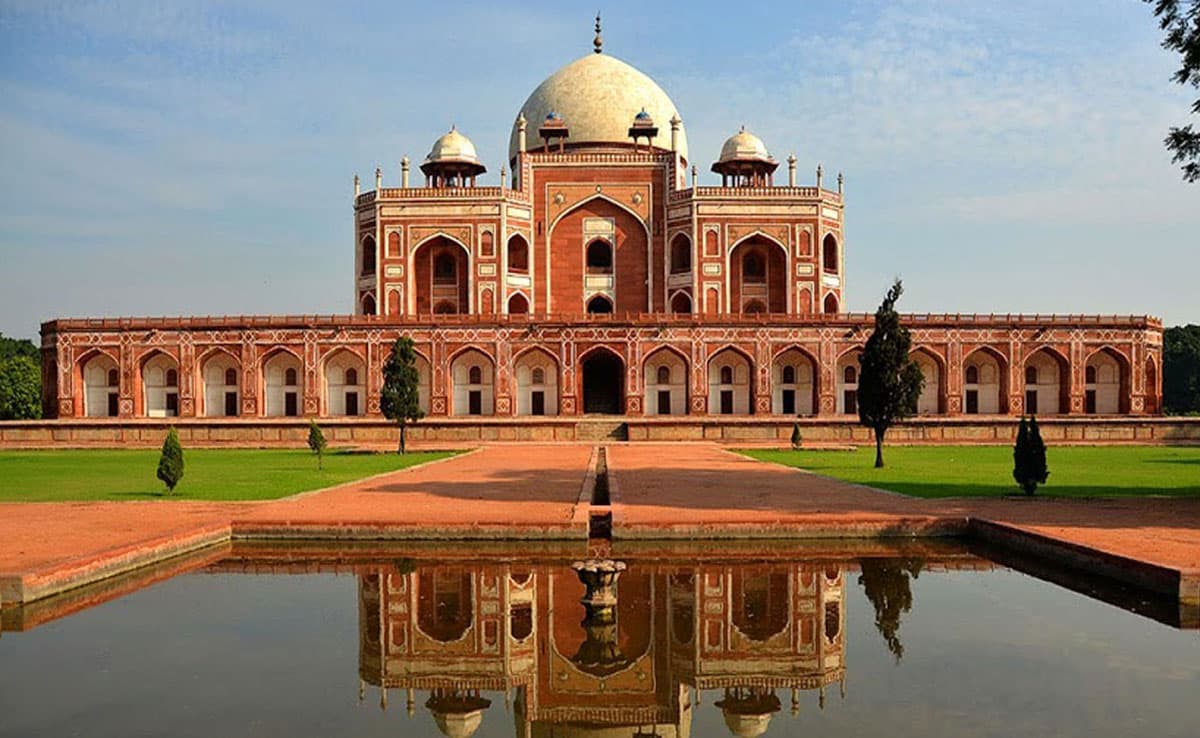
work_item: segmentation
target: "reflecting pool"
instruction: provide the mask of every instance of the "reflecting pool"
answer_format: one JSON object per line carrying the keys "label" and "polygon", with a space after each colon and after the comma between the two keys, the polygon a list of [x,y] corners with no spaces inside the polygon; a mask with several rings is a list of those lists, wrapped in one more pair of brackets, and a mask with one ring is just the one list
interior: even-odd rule
{"label": "reflecting pool", "polygon": [[0,736],[82,735],[97,736],[492,736],[606,738],[709,736],[1194,736],[1200,733],[1200,634],[1190,612],[1163,615],[1171,606],[1094,583],[1048,582],[1014,569],[1014,562],[956,544],[848,542],[603,546],[407,545],[274,547],[248,544],[199,554],[170,572],[149,572],[51,601],[4,610],[0,640]]}

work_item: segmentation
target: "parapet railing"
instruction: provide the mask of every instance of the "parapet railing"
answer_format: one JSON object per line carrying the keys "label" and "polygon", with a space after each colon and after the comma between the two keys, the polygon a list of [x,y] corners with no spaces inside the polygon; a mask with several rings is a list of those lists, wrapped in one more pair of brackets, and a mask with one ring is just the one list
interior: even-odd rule
{"label": "parapet railing", "polygon": [[355,206],[362,206],[370,204],[378,200],[468,200],[473,199],[502,200],[514,200],[525,204],[529,203],[528,196],[520,190],[516,190],[505,187],[481,186],[469,187],[419,187],[387,188],[365,192],[356,197]]}
{"label": "parapet railing", "polygon": [[842,194],[825,188],[780,186],[733,186],[729,187],[713,186],[696,186],[690,188],[672,191],[669,195],[669,201],[673,203],[698,198],[788,198],[821,199],[840,204],[843,198]]}
{"label": "parapet railing", "polygon": [[[398,316],[339,315],[333,314],[184,316],[81,318],[61,318],[44,322],[42,330],[134,330],[224,328],[232,329],[307,326],[315,327],[372,326],[382,327],[399,325],[444,327],[494,325],[536,327],[540,325],[615,325],[701,327],[708,325],[757,327],[782,326],[828,326],[867,329],[874,319],[871,313],[811,314],[806,315],[758,314],[686,315],[651,313],[595,314],[559,312],[504,315],[450,314],[425,314]],[[901,314],[901,321],[911,327],[945,325],[989,327],[1062,327],[1067,326],[1162,327],[1161,318],[1144,315],[1017,314],[940,313],[936,314]]]}

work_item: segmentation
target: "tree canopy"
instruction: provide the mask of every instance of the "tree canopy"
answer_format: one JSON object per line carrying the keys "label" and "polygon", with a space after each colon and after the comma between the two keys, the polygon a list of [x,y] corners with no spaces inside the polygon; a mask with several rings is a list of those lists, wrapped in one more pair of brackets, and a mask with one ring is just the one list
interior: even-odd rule
{"label": "tree canopy", "polygon": [[[1155,16],[1165,34],[1162,44],[1163,48],[1178,52],[1181,57],[1181,65],[1172,78],[1178,84],[1200,89],[1200,0],[1144,0],[1153,6]],[[1185,126],[1170,128],[1164,143],[1169,151],[1173,152],[1172,161],[1181,165],[1184,179],[1189,182],[1200,180],[1200,131],[1194,129],[1192,123]],[[1192,115],[1200,114],[1200,97],[1191,106]]]}
{"label": "tree canopy", "polygon": [[27,339],[14,339],[0,334],[0,420],[36,419],[41,417],[41,385],[40,352],[33,342]]}
{"label": "tree canopy", "polygon": [[1169,414],[1187,414],[1200,413],[1200,325],[1168,327],[1164,332],[1163,377],[1163,410]]}
{"label": "tree canopy", "polygon": [[875,467],[883,467],[882,445],[886,431],[895,423],[915,413],[924,382],[920,367],[910,358],[911,338],[908,329],[901,325],[895,305],[903,292],[902,283],[897,278],[875,314],[874,328],[859,358],[861,367],[857,395],[858,414],[862,424],[873,429],[876,442]]}

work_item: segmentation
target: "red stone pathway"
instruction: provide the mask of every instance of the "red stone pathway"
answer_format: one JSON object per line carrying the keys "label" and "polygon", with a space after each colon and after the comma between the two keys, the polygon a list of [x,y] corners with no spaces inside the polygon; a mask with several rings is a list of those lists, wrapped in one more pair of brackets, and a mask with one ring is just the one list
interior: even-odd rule
{"label": "red stone pathway", "polygon": [[[0,587],[18,577],[46,579],[55,573],[111,572],[100,565],[115,557],[132,567],[137,550],[172,551],[172,542],[195,545],[228,529],[256,535],[394,537],[509,537],[584,536],[582,508],[577,508],[593,448],[589,445],[493,445],[469,454],[319,492],[265,503],[124,502],[120,503],[0,503]],[[748,459],[709,444],[611,444],[608,451],[616,537],[813,535],[842,536],[929,532],[947,528],[961,530],[967,517],[981,518],[1099,550],[1183,571],[1200,572],[1200,500],[1137,499],[1119,500],[1077,500],[913,499]]]}

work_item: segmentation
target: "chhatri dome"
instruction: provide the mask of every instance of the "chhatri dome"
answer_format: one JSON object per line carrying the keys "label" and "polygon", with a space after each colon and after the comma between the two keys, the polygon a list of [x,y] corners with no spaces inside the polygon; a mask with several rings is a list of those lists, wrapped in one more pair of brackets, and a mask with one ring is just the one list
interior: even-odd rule
{"label": "chhatri dome", "polygon": [[[550,113],[557,113],[569,129],[569,142],[574,145],[585,143],[602,143],[632,144],[629,133],[630,122],[643,109],[654,121],[668,121],[680,117],[675,105],[665,92],[649,77],[625,62],[602,52],[598,22],[594,53],[571,62],[546,78],[530,95],[521,108],[517,121],[522,117],[532,124],[545,120]],[[515,159],[518,151],[518,123],[514,122],[510,138],[509,159]],[[678,153],[686,160],[688,156],[686,134],[681,124],[677,145]],[[542,142],[535,136],[528,136],[525,150],[541,150]],[[669,136],[654,139],[656,148],[670,149]]]}
{"label": "chhatri dome", "polygon": [[727,139],[723,145],[719,156],[718,163],[725,163],[733,161],[758,161],[770,163],[776,163],[770,155],[764,143],[761,139],[745,130],[744,125],[737,133]]}
{"label": "chhatri dome", "polygon": [[435,140],[428,155],[425,159],[425,164],[435,164],[452,163],[481,166],[477,154],[476,148],[472,141],[453,126],[448,132]]}

